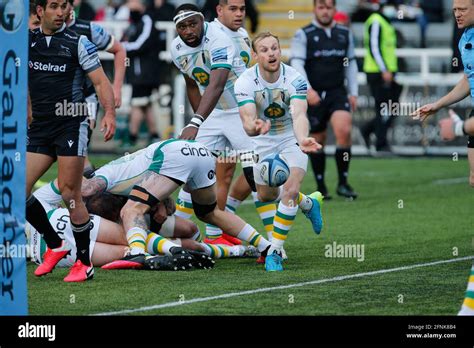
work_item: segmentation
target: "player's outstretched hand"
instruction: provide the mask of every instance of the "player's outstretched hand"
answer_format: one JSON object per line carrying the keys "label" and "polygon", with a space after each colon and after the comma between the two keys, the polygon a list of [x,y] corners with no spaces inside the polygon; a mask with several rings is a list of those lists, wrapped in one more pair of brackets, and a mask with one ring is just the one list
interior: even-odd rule
{"label": "player's outstretched hand", "polygon": [[192,126],[188,126],[184,128],[183,129],[179,137],[179,139],[190,140],[194,140],[196,137],[198,132],[198,128]]}
{"label": "player's outstretched hand", "polygon": [[305,153],[307,154],[309,153],[313,153],[317,151],[322,148],[322,145],[317,142],[316,141],[315,139],[311,137],[306,137],[308,138],[304,138],[299,145],[301,150]]}
{"label": "player's outstretched hand", "polygon": [[439,109],[439,108],[436,103],[431,103],[433,104],[428,104],[421,107],[411,114],[412,118],[415,120],[425,121],[427,118],[436,113]]}
{"label": "player's outstretched hand", "polygon": [[116,126],[116,122],[115,115],[111,114],[105,114],[105,115],[102,119],[101,123],[101,127],[100,131],[104,133],[104,141],[106,142],[113,138],[113,137],[115,133]]}
{"label": "player's outstretched hand", "polygon": [[265,121],[260,119],[256,119],[258,120],[255,120],[255,129],[257,133],[257,134],[261,135],[266,134],[270,131],[271,125],[271,124],[269,120]]}

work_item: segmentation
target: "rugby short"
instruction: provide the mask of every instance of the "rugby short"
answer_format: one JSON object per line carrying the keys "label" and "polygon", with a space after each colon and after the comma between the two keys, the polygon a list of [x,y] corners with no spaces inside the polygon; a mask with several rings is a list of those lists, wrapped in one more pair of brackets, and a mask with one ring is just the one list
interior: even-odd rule
{"label": "rugby short", "polygon": [[[266,136],[265,138],[261,137],[251,138],[254,142],[257,163],[267,156],[271,154],[277,153],[283,156],[287,162],[287,163],[290,168],[300,168],[307,172],[308,157],[299,147],[294,136],[290,136],[283,138],[276,136]],[[255,184],[266,185],[261,178],[257,170],[256,166],[253,166]]]}
{"label": "rugby short", "polygon": [[156,173],[167,177],[180,184],[186,184],[190,190],[195,190],[211,186],[216,182],[215,173],[215,166],[216,162],[215,157],[205,146],[196,141],[175,139],[171,139],[161,143],[154,153],[153,160],[148,169]]}
{"label": "rugby short", "polygon": [[238,107],[233,109],[224,110],[214,109],[212,112],[199,128],[196,140],[202,144],[214,153],[224,156],[238,155],[236,151],[241,152],[249,151],[253,150],[251,139],[244,130]]}
{"label": "rugby short", "polygon": [[142,107],[144,107],[150,104],[154,101],[153,96],[153,91],[158,89],[158,87],[153,85],[132,85],[132,87],[131,106]]}
{"label": "rugby short", "polygon": [[89,123],[88,118],[84,116],[80,117],[64,117],[58,116],[53,119],[43,120],[33,119],[27,132],[27,152],[36,153],[47,155],[55,159],[59,156],[77,156],[84,157],[87,155],[88,135]]}
{"label": "rugby short", "polygon": [[310,123],[311,133],[317,133],[325,131],[328,127],[328,123],[332,115],[336,111],[344,111],[351,112],[350,104],[348,99],[348,95],[345,87],[344,87],[323,91],[317,91],[321,99],[320,105],[314,106],[308,106],[308,116]]}

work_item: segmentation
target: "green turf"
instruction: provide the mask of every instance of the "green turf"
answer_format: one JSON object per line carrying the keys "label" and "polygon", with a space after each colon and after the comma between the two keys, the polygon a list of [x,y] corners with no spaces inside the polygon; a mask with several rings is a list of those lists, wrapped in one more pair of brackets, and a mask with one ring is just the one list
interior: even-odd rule
{"label": "green turf", "polygon": [[[474,197],[467,180],[469,170],[467,160],[435,159],[355,159],[351,164],[351,182],[361,196],[355,203],[336,198],[322,206],[326,225],[320,237],[315,235],[305,217],[299,213],[285,246],[290,259],[285,264],[285,272],[267,274],[261,265],[256,265],[253,259],[218,260],[214,269],[184,272],[104,271],[97,269],[94,280],[83,284],[67,284],[62,281],[67,269],[56,269],[53,274],[38,279],[33,276],[34,265],[28,266],[28,278],[30,313],[35,315],[46,314],[80,315],[122,310],[229,293],[290,284],[473,255],[472,247],[474,218],[472,212]],[[230,315],[234,314],[259,315],[373,315],[377,314],[388,315],[454,315],[461,307],[471,262],[467,260],[458,262],[352,279],[189,304],[136,313],[147,315]],[[341,244],[360,244],[364,246],[365,258],[361,263],[354,258],[325,258],[325,246],[334,242]],[[263,230],[253,205],[242,205],[238,214],[258,229]],[[333,192],[336,182],[335,163],[329,157],[327,183]],[[435,184],[436,180],[465,177],[465,183]],[[312,174],[305,179],[302,192],[311,192],[314,186]],[[106,158],[93,160],[101,164]],[[51,179],[51,171],[44,179]]]}

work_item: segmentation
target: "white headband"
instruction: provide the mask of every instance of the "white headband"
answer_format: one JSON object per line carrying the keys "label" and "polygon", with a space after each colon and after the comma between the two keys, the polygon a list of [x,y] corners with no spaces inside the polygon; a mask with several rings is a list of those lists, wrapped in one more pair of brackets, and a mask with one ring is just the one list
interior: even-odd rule
{"label": "white headband", "polygon": [[173,19],[176,25],[180,22],[189,18],[195,15],[199,15],[203,18],[204,18],[203,14],[201,12],[190,10],[186,10],[176,15]]}

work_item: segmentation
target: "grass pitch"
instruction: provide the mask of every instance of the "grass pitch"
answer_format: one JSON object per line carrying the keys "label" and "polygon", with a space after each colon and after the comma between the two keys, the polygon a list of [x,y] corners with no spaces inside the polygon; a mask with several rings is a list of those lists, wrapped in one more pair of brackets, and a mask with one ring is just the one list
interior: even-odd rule
{"label": "grass pitch", "polygon": [[[47,277],[37,278],[33,276],[34,264],[28,265],[28,290],[30,315],[85,315],[133,309],[177,302],[160,308],[132,312],[138,315],[455,315],[461,307],[471,264],[469,260],[339,280],[332,278],[473,255],[474,196],[467,179],[469,171],[467,160],[437,159],[378,159],[356,158],[351,163],[350,182],[361,197],[354,202],[349,202],[337,197],[323,205],[324,229],[320,236],[314,235],[309,221],[299,212],[285,247],[290,259],[284,264],[285,272],[266,273],[262,265],[256,265],[254,259],[230,259],[218,260],[214,269],[183,272],[121,271],[104,271],[96,267],[94,280],[81,284],[69,284],[62,281],[67,269],[57,269]],[[334,242],[338,245],[357,245],[364,248],[363,262],[354,257],[328,257],[328,249]],[[239,207],[238,214],[261,232],[263,227],[252,204],[246,204]],[[334,160],[328,157],[327,184],[333,194],[337,178]],[[333,281],[255,293],[258,289],[275,287],[329,278]],[[308,193],[314,190],[314,180],[311,171],[304,181],[302,191]],[[244,291],[249,293],[228,298],[206,299],[196,302],[192,300]],[[91,159],[97,164],[103,164],[111,158],[98,157]],[[42,180],[50,180],[56,173],[53,167]]]}

